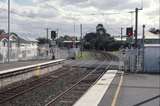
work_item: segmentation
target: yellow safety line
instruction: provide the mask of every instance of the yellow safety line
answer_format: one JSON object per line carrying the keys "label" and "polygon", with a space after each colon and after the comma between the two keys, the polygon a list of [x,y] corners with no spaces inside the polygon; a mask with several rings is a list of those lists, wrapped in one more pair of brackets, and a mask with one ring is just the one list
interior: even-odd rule
{"label": "yellow safety line", "polygon": [[116,106],[116,101],[117,103],[118,96],[120,92],[121,86],[123,82],[124,71],[123,73],[122,71],[122,73],[119,84],[113,99],[111,106]]}
{"label": "yellow safety line", "polygon": [[37,66],[36,69],[36,76],[39,77],[40,75],[40,66]]}

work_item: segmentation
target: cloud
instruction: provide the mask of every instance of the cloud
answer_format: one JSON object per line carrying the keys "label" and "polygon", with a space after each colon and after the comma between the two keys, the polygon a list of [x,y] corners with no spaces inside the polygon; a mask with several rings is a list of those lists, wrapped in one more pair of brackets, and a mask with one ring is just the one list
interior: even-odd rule
{"label": "cloud", "polygon": [[100,10],[106,10],[104,11],[111,10],[120,10],[129,9],[133,9],[137,7],[141,7],[141,2],[139,1],[138,3],[136,0],[136,2],[132,0],[99,0],[101,1],[97,0],[60,0],[62,1],[61,3],[63,6],[68,5],[72,5],[79,6],[83,8],[94,7]]}
{"label": "cloud", "polygon": [[[119,34],[120,27],[124,26],[122,27],[130,26],[131,22],[131,15],[127,13],[128,11],[133,10],[137,7],[141,8],[141,0],[30,0],[30,2],[26,3],[22,1],[20,2],[19,2],[15,0],[11,2],[11,23],[12,21],[11,29],[16,32],[28,32],[33,33],[36,35],[41,35],[39,34],[45,35],[45,28],[48,27],[52,29],[56,29],[59,28],[61,34],[70,34],[74,35],[73,25],[76,24],[76,35],[80,35],[79,28],[79,26],[82,22],[84,29],[84,33],[90,31],[94,31],[95,29],[96,24],[100,23],[104,24],[108,32],[109,32],[114,35]],[[139,13],[139,25],[146,24],[149,26],[153,26],[153,25],[157,26],[157,24],[153,24],[153,23],[158,22],[158,9],[156,4],[158,4],[158,0],[156,0],[153,2],[150,0],[144,0],[144,10],[140,12]],[[7,19],[7,2],[4,0],[2,1],[4,2],[0,1],[0,22],[2,27],[0,27],[0,28],[7,29],[6,25]],[[115,13],[119,12],[122,14],[107,15],[103,15],[100,13]],[[153,19],[150,18],[153,17],[157,17]],[[91,14],[96,14],[94,15],[89,15]],[[133,17],[134,19],[134,15],[133,13]]]}

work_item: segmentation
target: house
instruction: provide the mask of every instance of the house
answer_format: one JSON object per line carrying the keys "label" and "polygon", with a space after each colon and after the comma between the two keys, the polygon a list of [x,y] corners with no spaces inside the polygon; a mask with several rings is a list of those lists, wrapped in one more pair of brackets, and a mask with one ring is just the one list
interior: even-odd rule
{"label": "house", "polygon": [[38,54],[38,41],[37,40],[33,38],[31,34],[22,33],[18,33],[17,38],[17,43],[19,50],[19,57],[18,58],[23,59],[27,60],[25,59],[30,59],[35,58]]}
{"label": "house", "polygon": [[10,36],[6,33],[1,33],[0,38],[0,61],[4,61],[3,62],[7,61],[8,53],[8,38],[10,42],[10,43],[9,47],[11,60],[15,60],[16,58],[15,59],[16,55],[17,41],[17,37],[14,35],[10,35]]}
{"label": "house", "polygon": [[[30,37],[32,35],[26,34],[19,34],[11,33],[10,36],[8,34],[1,31],[0,36],[0,62],[4,63],[5,62],[8,60],[8,50],[9,48],[10,57],[9,55],[10,61],[26,60],[36,58],[38,50],[37,51],[38,45],[38,41]],[[8,38],[9,40],[9,44],[10,44],[8,49]]]}
{"label": "house", "polygon": [[8,45],[8,35],[6,34],[0,34],[0,48],[7,47]]}

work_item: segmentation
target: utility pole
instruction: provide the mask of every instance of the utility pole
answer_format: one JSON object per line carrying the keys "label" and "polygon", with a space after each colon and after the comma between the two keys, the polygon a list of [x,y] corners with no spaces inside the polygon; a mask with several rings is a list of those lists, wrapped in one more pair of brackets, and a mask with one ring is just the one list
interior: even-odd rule
{"label": "utility pole", "polygon": [[138,53],[137,44],[137,40],[138,26],[138,8],[136,8],[135,11],[136,12],[135,15],[135,34],[134,34],[135,36],[135,40],[134,44],[135,48],[135,57],[134,62],[135,60],[134,69],[135,73],[137,70],[137,65],[138,61],[137,63],[138,57]]}
{"label": "utility pole", "polygon": [[49,42],[48,34],[49,32],[49,28],[46,28],[46,33],[47,45]]}
{"label": "utility pole", "polygon": [[8,64],[10,61],[10,38],[9,40],[10,36],[10,0],[8,0],[8,54],[7,52],[8,60]]}
{"label": "utility pole", "polygon": [[135,52],[136,50],[135,59],[135,70],[137,70],[137,67],[138,63],[137,65],[138,61],[137,63],[138,59],[138,49],[137,48],[138,46],[137,41],[138,43],[137,37],[138,39],[138,10],[143,10],[143,8],[140,9],[136,8],[135,11],[135,49],[136,47]]}
{"label": "utility pole", "polygon": [[[56,43],[56,50],[55,48],[57,55],[57,57],[61,58],[61,53],[62,52],[58,51],[58,44]],[[58,39],[59,28],[57,28],[56,31],[56,36]],[[54,41],[56,42],[56,41],[56,37]]]}
{"label": "utility pole", "polygon": [[75,35],[76,30],[75,32],[76,29],[76,26],[74,21],[74,37]]}
{"label": "utility pole", "polygon": [[142,50],[143,54],[142,52],[142,63],[143,61],[142,68],[143,73],[144,71],[144,52],[145,48],[144,50],[144,45],[145,41],[144,43],[145,39],[145,25],[143,25],[143,31],[142,44],[142,48],[143,46]]}
{"label": "utility pole", "polygon": [[121,40],[122,42],[123,32],[123,28],[121,26]]}
{"label": "utility pole", "polygon": [[138,32],[138,10],[143,10],[143,8],[140,9],[136,8],[135,11],[135,45],[137,49],[137,44]]}
{"label": "utility pole", "polygon": [[138,30],[138,8],[136,8],[135,11],[136,12],[135,15],[135,45],[137,49],[137,42]]}
{"label": "utility pole", "polygon": [[47,57],[49,53],[49,37],[48,39],[49,28],[46,28],[46,33],[47,45],[48,50],[47,53]]}
{"label": "utility pole", "polygon": [[83,46],[82,35],[83,35],[82,32],[83,34],[82,29],[82,24],[80,24],[80,31],[81,35],[80,39],[81,45],[81,58],[82,56],[82,50]]}

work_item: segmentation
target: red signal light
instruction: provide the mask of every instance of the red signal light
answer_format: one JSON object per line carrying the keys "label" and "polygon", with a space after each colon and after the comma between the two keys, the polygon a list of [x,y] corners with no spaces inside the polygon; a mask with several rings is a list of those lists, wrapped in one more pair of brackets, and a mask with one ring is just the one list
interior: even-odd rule
{"label": "red signal light", "polygon": [[129,31],[128,36],[132,36],[132,33],[130,32]]}
{"label": "red signal light", "polygon": [[133,28],[132,27],[128,27],[127,29],[126,27],[126,36],[127,34],[129,38],[131,36],[133,35]]}

